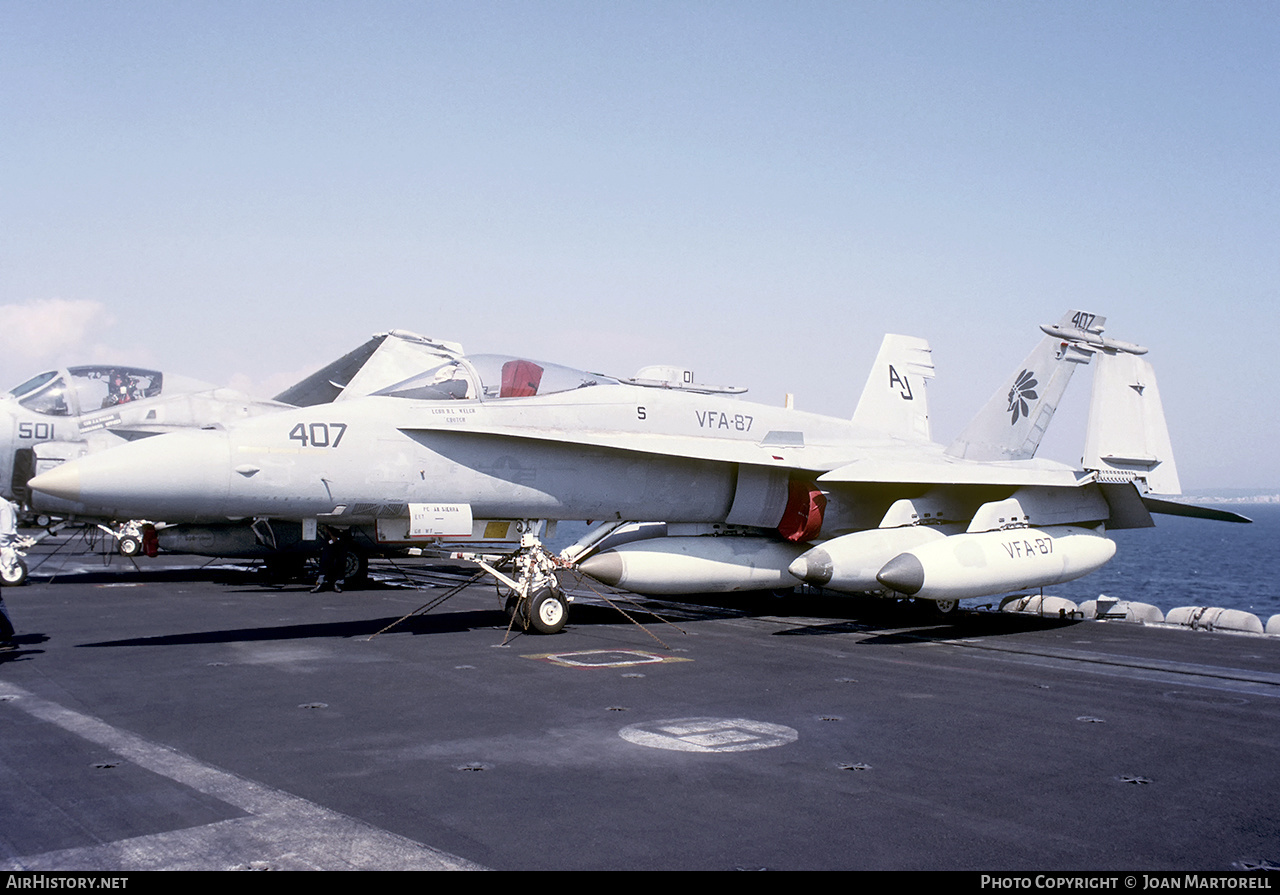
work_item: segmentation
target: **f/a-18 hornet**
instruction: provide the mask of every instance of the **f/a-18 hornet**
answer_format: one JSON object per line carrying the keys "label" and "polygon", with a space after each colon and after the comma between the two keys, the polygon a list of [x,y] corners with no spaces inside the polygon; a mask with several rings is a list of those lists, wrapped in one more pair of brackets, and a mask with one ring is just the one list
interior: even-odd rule
{"label": "f/a-18 hornet", "polygon": [[[61,465],[31,480],[34,490],[114,514],[192,523],[297,520],[312,538],[318,524],[358,530],[380,551],[425,544],[454,546],[521,537],[509,577],[485,564],[515,588],[514,609],[538,631],[556,632],[565,624],[569,604],[553,572],[569,564],[605,583],[648,595],[771,589],[808,582],[834,591],[931,600],[947,609],[960,599],[1040,588],[1078,578],[1104,565],[1116,551],[1105,530],[1150,526],[1152,511],[1247,520],[1150,496],[1181,492],[1154,375],[1141,346],[1102,337],[1104,317],[1072,310],[1057,323],[950,447],[931,441],[924,385],[934,372],[927,342],[887,335],[851,421],[744,401],[728,389],[697,385],[688,372],[652,367],[629,381],[514,357],[457,355],[371,396],[250,419],[215,431],[175,432]],[[1076,366],[1096,362],[1084,458],[1079,468],[1035,458],[1042,436]],[[601,523],[557,557],[540,544],[547,522],[586,519]]]}

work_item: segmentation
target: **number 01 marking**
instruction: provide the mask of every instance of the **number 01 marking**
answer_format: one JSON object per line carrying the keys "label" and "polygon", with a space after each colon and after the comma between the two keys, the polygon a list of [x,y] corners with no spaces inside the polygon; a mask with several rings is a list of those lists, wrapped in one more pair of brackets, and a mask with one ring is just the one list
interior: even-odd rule
{"label": "number 01 marking", "polygon": [[322,448],[329,447],[336,448],[340,443],[347,428],[347,424],[341,423],[313,423],[307,424],[297,423],[289,433],[289,439],[297,441],[304,447],[308,446]]}

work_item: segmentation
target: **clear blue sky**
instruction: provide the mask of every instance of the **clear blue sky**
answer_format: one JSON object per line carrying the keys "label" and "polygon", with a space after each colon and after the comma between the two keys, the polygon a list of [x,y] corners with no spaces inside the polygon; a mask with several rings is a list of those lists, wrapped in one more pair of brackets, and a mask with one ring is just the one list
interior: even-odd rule
{"label": "clear blue sky", "polygon": [[[883,331],[922,335],[932,342],[939,375],[931,390],[936,436],[949,441],[1040,335],[1036,327],[1077,306],[1109,316],[1109,335],[1151,346],[1185,487],[1280,486],[1280,416],[1271,383],[1280,310],[1280,6],[1272,2],[886,3],[86,2],[0,0],[0,373],[8,385],[56,362],[119,358],[270,393],[372,334],[395,326],[462,342],[469,350],[514,352],[625,375],[657,361],[692,366],[703,380],[751,386],[753,398],[775,404],[792,391],[800,408],[848,416]],[[1079,452],[1075,421],[1051,432],[1060,459]]]}

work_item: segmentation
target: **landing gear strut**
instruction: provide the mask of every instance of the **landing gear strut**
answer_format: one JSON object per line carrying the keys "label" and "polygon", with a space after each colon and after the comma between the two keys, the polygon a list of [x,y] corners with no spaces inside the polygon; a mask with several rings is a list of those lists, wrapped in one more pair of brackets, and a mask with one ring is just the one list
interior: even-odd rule
{"label": "landing gear strut", "polygon": [[124,557],[131,558],[145,553],[149,556],[156,556],[156,539],[154,526],[147,520],[130,520],[115,527],[97,522],[98,528],[115,539],[117,552]]}
{"label": "landing gear strut", "polygon": [[510,617],[524,629],[544,634],[559,633],[567,623],[571,599],[561,587],[555,573],[564,564],[547,551],[534,531],[534,523],[527,521],[525,533],[521,537],[520,547],[510,559],[514,562],[515,577],[510,577],[495,567],[498,557],[468,553],[453,553],[452,558],[473,562],[512,591],[506,598],[504,607]]}

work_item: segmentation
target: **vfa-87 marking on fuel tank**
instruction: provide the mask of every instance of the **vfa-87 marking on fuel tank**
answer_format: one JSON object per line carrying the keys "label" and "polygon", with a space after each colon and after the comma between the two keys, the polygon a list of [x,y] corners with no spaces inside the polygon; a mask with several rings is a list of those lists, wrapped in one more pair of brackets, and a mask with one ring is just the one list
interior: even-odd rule
{"label": "vfa-87 marking on fuel tank", "polygon": [[1007,541],[1004,546],[1011,558],[1025,556],[1030,558],[1038,554],[1045,555],[1053,553],[1053,538],[1046,535],[1045,537],[1038,537],[1031,540],[1023,538]]}
{"label": "vfa-87 marking on fuel tank", "polygon": [[[427,547],[478,561],[512,589],[511,610],[538,631],[557,631],[567,619],[568,603],[554,573],[569,566],[603,582],[650,595],[788,588],[802,581],[842,592],[932,600],[945,607],[964,597],[991,595],[1067,581],[1100,568],[1116,551],[1107,529],[1151,526],[1153,511],[1246,521],[1233,514],[1176,504],[1153,496],[1180,492],[1153,370],[1139,346],[1102,337],[1104,317],[1071,310],[1045,336],[949,447],[932,440],[924,385],[934,374],[929,345],[916,337],[886,335],[851,420],[746,402],[738,389],[701,385],[679,368],[648,368],[628,380],[515,357],[455,354],[370,396],[245,421],[216,431],[186,432],[130,444],[51,470],[30,482],[41,494],[190,525],[251,519],[260,535],[286,524],[360,530],[378,552]],[[1095,365],[1084,460],[1079,468],[1035,458],[1036,451],[1076,366]],[[556,557],[540,541],[555,520],[605,520]],[[520,546],[501,569],[484,554],[458,548],[502,539]],[[449,530],[413,528],[409,519],[440,505],[468,509],[441,515]],[[281,433],[295,432],[298,450],[280,450]]]}

